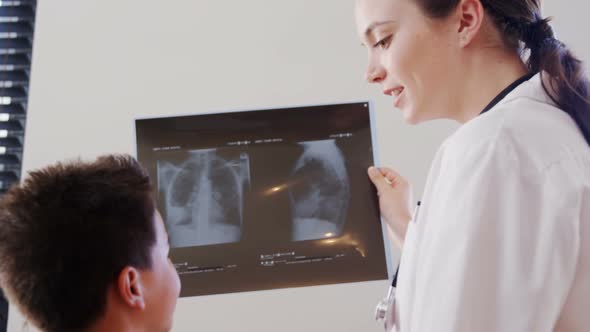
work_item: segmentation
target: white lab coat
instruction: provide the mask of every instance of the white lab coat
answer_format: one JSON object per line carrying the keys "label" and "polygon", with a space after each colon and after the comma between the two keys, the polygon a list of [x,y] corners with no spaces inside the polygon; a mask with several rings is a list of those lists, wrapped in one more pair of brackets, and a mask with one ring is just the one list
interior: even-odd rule
{"label": "white lab coat", "polygon": [[573,120],[564,112],[556,108],[541,86],[540,75],[535,76],[520,85],[489,111],[463,125],[442,145],[435,158],[429,175],[418,218],[409,225],[403,249],[396,298],[397,330],[401,332],[447,332],[590,331],[590,149]]}

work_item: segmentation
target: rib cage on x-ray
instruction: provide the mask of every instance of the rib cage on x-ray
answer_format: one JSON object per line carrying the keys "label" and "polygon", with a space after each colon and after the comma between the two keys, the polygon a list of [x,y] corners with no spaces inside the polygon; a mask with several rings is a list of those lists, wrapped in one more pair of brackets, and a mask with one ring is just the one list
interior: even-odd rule
{"label": "rib cage on x-ray", "polygon": [[333,140],[320,140],[300,143],[304,150],[302,155],[297,161],[291,176],[290,196],[292,209],[292,241],[300,241],[339,236],[344,229],[350,197],[350,186],[344,159],[342,152]]}
{"label": "rib cage on x-ray", "polygon": [[186,159],[176,163],[169,160],[159,160],[157,165],[158,177],[158,189],[164,202],[167,228],[170,241],[172,247],[198,246],[236,242],[240,240],[242,232],[244,187],[250,182],[249,161],[246,153],[233,153],[234,157],[228,158],[218,149],[190,150]]}

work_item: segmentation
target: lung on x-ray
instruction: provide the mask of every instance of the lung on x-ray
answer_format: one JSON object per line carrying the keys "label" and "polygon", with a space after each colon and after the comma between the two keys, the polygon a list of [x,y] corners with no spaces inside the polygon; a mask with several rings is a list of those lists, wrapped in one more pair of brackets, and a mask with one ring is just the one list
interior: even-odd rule
{"label": "lung on x-ray", "polygon": [[387,279],[388,275],[385,244],[379,213],[376,191],[367,176],[367,167],[374,165],[370,105],[366,102],[312,106],[166,117],[136,120],[137,157],[149,173],[155,189],[154,196],[158,209],[163,217],[171,246],[170,257],[178,272],[182,283],[181,297]]}
{"label": "lung on x-ray", "polygon": [[222,154],[223,147],[214,149],[199,149],[187,151],[180,160],[174,161],[169,158],[157,161],[158,191],[161,193],[165,208],[165,219],[167,227],[171,247],[186,247],[237,242],[241,239],[243,216],[243,203],[244,191],[247,187],[250,179],[248,155],[244,152],[228,156]]}
{"label": "lung on x-ray", "polygon": [[298,241],[340,236],[344,229],[350,196],[350,186],[343,154],[334,139],[304,142],[299,143],[303,148],[303,153],[296,162],[291,176],[293,185],[289,190],[292,209],[293,222],[292,227],[292,240]]}

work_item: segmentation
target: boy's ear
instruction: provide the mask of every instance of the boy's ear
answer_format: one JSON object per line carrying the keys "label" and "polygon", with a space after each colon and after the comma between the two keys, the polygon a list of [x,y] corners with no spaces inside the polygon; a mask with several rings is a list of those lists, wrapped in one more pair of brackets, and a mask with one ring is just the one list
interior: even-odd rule
{"label": "boy's ear", "polygon": [[117,292],[125,304],[134,309],[145,310],[145,305],[144,292],[140,273],[135,267],[126,266],[120,273],[117,280]]}

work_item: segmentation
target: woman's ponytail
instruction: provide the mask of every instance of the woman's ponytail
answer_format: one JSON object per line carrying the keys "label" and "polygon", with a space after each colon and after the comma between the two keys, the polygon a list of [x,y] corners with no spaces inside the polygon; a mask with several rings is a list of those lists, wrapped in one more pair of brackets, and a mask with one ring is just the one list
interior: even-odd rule
{"label": "woman's ponytail", "polygon": [[[517,40],[523,44],[525,49],[529,50],[527,65],[530,72],[541,72],[543,87],[551,98],[560,108],[571,116],[581,130],[586,141],[590,144],[590,99],[589,82],[584,72],[582,64],[561,41],[555,38],[554,32],[549,23],[550,19],[541,17],[536,1],[516,1],[507,6],[506,1],[488,0],[482,0],[484,7],[495,20],[501,30],[509,40]],[[515,4],[521,2],[521,7]]]}
{"label": "woman's ponytail", "polygon": [[[540,12],[540,0],[480,0],[488,16],[492,19],[502,35],[507,46],[521,51],[529,49],[527,65],[531,73],[541,72],[543,87],[551,98],[560,108],[571,116],[580,128],[586,140],[590,145],[590,99],[589,82],[583,70],[581,61],[572,55],[570,51],[563,43],[556,39],[549,23],[550,19],[542,19]],[[434,18],[446,17],[459,4],[460,0],[415,0],[427,15]]]}

